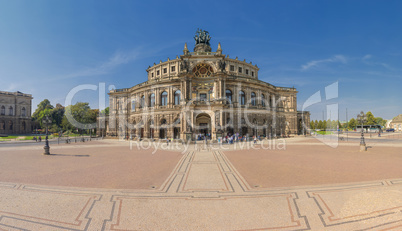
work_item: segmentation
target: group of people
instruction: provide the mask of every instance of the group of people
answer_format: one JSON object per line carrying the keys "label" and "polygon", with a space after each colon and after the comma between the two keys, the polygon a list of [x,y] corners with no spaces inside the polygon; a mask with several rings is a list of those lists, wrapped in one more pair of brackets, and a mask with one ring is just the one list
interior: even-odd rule
{"label": "group of people", "polygon": [[210,133],[204,134],[200,134],[202,133],[198,134],[197,133],[196,140],[209,140],[211,139],[211,135]]}
{"label": "group of people", "polygon": [[35,136],[34,135],[33,140],[35,140],[37,142],[41,142],[42,139],[40,135],[38,138]]}
{"label": "group of people", "polygon": [[[235,142],[245,142],[250,141],[250,137],[249,139],[248,135],[239,135],[239,133],[237,133],[232,135],[230,134],[226,135],[228,136],[223,137],[222,142],[224,143],[233,144]],[[261,141],[261,136],[259,135],[257,136],[253,136],[252,139],[255,142],[253,143],[257,143],[257,141]]]}

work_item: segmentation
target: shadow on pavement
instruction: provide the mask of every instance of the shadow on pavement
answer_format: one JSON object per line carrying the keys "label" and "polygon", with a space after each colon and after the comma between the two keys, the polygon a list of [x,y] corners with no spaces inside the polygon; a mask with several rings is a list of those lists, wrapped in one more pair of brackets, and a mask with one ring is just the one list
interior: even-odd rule
{"label": "shadow on pavement", "polygon": [[50,154],[47,156],[64,156],[79,157],[90,157],[90,155],[76,155],[62,154]]}

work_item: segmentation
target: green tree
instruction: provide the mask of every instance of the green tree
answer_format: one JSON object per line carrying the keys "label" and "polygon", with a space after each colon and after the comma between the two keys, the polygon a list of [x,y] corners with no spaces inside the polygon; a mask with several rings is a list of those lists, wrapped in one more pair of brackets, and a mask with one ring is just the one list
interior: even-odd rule
{"label": "green tree", "polygon": [[56,106],[52,111],[51,113],[53,124],[60,128],[61,127],[63,116],[64,118],[65,108],[60,104],[56,104]]}
{"label": "green tree", "polygon": [[[65,108],[65,114],[62,120],[61,124],[64,130],[74,130],[78,128],[78,129],[82,131],[82,130],[89,129],[90,125],[91,124],[96,122],[96,119],[99,113],[99,110],[97,109],[92,110],[89,105],[89,103],[79,102],[74,105],[70,105]],[[74,120],[78,122],[81,126],[79,127],[75,127],[69,120],[68,113],[70,113],[70,114]]]}
{"label": "green tree", "polygon": [[100,112],[104,115],[107,116],[109,115],[109,107],[106,107],[105,109]]}
{"label": "green tree", "polygon": [[310,124],[310,129],[315,129],[315,126],[314,121],[311,121]]}
{"label": "green tree", "polygon": [[376,118],[376,123],[384,127],[385,127],[385,126],[387,122],[387,120],[384,120],[384,119],[380,117],[376,117],[375,120]]}
{"label": "green tree", "polygon": [[37,106],[37,108],[33,114],[32,113],[32,117],[35,119],[38,118],[39,115],[41,111],[42,111],[46,109],[53,109],[53,107],[48,99],[44,99],[44,100],[40,102]]}
{"label": "green tree", "polygon": [[323,131],[327,130],[327,122],[325,119],[322,123],[322,130],[325,130]]}
{"label": "green tree", "polygon": [[323,130],[324,126],[323,128],[323,122],[320,120],[319,119],[318,125],[318,129]]}
{"label": "green tree", "polygon": [[314,122],[315,129],[319,129],[318,126],[318,121],[316,119]]}
{"label": "green tree", "polygon": [[52,109],[45,109],[41,111],[40,111],[39,115],[37,117],[37,121],[43,129],[44,128],[46,127],[43,124],[43,119],[46,119],[44,118],[49,117],[51,120]]}
{"label": "green tree", "polygon": [[348,128],[351,129],[355,129],[356,127],[356,125],[357,121],[353,118],[349,120],[348,124]]}
{"label": "green tree", "polygon": [[377,123],[375,118],[373,114],[369,111],[369,112],[366,113],[367,121],[365,124],[366,125],[376,125]]}
{"label": "green tree", "polygon": [[52,117],[51,116],[51,111],[53,108],[53,107],[48,99],[44,99],[44,100],[40,102],[37,106],[37,108],[35,111],[32,115],[32,119],[34,123],[35,124],[43,128],[42,123],[42,119],[46,116]]}

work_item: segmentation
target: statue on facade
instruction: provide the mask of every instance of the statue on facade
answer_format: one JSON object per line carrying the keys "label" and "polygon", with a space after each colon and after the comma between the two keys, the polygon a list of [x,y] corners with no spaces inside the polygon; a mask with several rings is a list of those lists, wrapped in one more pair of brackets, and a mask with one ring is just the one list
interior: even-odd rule
{"label": "statue on facade", "polygon": [[196,41],[196,45],[199,44],[203,43],[209,45],[210,45],[209,42],[211,38],[208,31],[203,30],[199,29],[198,28],[194,37],[195,41]]}
{"label": "statue on facade", "polygon": [[221,59],[218,63],[219,68],[222,72],[225,71],[226,66],[226,62],[222,60]]}
{"label": "statue on facade", "polygon": [[189,69],[189,65],[187,61],[183,60],[180,64],[180,68],[182,72],[183,71],[186,70],[188,73]]}

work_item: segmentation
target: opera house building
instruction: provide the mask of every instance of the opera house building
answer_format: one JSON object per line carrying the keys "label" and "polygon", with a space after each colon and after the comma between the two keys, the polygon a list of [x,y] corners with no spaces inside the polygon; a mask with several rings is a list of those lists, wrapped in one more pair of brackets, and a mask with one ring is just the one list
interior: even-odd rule
{"label": "opera house building", "polygon": [[147,69],[148,80],[133,87],[113,90],[109,91],[109,118],[99,119],[104,129],[99,130],[104,136],[139,138],[163,139],[168,138],[188,140],[193,140],[201,136],[215,140],[220,137],[234,134],[247,137],[256,136],[271,138],[300,134],[305,132],[303,124],[309,124],[309,112],[297,112],[297,90],[293,88],[275,86],[266,82],[259,80],[259,68],[251,62],[242,61],[224,54],[219,42],[216,51],[212,51],[210,44],[210,36],[207,31],[198,30],[194,38],[196,42],[192,53],[185,43],[183,54],[167,61],[154,64]]}

